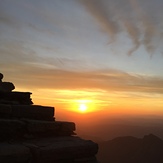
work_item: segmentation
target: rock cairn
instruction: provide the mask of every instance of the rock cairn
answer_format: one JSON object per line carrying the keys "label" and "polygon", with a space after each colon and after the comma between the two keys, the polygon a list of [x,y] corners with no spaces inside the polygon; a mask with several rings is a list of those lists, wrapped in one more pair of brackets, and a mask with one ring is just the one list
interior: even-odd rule
{"label": "rock cairn", "polygon": [[71,122],[56,121],[54,117],[55,108],[53,107],[37,105],[33,105],[33,103],[30,97],[32,93],[28,92],[15,92],[13,91],[15,87],[13,83],[7,82],[2,82],[3,74],[0,73],[0,162],[5,163],[98,163],[95,156],[98,151],[98,145],[90,140],[84,140],[76,136],[75,131],[75,123]]}

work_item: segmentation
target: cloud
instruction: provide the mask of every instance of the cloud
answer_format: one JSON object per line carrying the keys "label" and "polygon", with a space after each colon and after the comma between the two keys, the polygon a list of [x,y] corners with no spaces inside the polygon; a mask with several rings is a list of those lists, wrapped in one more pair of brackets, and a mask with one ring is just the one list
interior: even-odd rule
{"label": "cloud", "polygon": [[[152,95],[155,94],[163,94],[163,78],[156,77],[152,76],[139,75],[129,74],[119,70],[111,69],[92,71],[79,72],[74,70],[74,71],[59,69],[55,69],[53,68],[40,66],[36,64],[29,64],[27,63],[23,65],[8,65],[7,69],[6,66],[2,67],[3,73],[13,77],[16,80],[14,81],[15,85],[19,85],[21,87],[33,89],[47,89],[70,90],[101,90],[109,92],[109,93],[114,92],[132,92],[147,93]],[[12,71],[15,67],[14,72]]]}
{"label": "cloud", "polygon": [[[142,29],[142,33],[144,36],[142,40],[142,43],[145,47],[147,51],[151,54],[153,54],[154,50],[156,49],[155,45],[153,45],[152,41],[155,36],[157,28],[158,28],[156,22],[154,25],[152,15],[150,15],[151,13],[149,13],[148,9],[143,10],[143,8],[142,8],[140,3],[139,2],[135,0],[131,0],[131,5],[135,12],[136,12],[137,16],[137,17],[139,20],[139,24],[143,25],[142,26],[141,31]],[[156,13],[152,13],[153,14],[157,15],[156,14]],[[149,1],[148,3],[150,3]]]}
{"label": "cloud", "polygon": [[26,46],[25,42],[21,41],[16,41],[15,39],[14,43],[11,39],[10,41],[3,40],[3,42],[1,42],[0,49],[0,58],[1,56],[0,62],[1,64],[5,63],[4,64],[16,63],[17,64],[27,62],[35,61],[37,60],[37,56],[35,52],[31,49],[27,47]]}
{"label": "cloud", "polygon": [[129,56],[133,54],[132,53],[136,51],[140,46],[140,42],[139,38],[140,40],[139,36],[140,38],[140,33],[138,27],[135,25],[130,21],[124,20],[124,25],[126,29],[128,34],[131,38],[133,42],[134,46],[134,47],[129,50],[128,53]]}
{"label": "cloud", "polygon": [[96,18],[102,29],[102,30],[108,34],[109,38],[111,38],[111,41],[115,41],[116,34],[118,33],[118,25],[113,18],[113,15],[109,15],[109,11],[106,7],[105,4],[101,3],[101,1],[97,0],[80,0],[81,3],[84,4],[84,5],[92,15]]}
{"label": "cloud", "polygon": [[[160,26],[162,20],[160,15],[163,14],[162,10],[159,6],[163,2],[159,1],[155,3],[153,1],[149,1],[145,0],[146,1],[127,0],[123,1],[119,0],[116,1],[112,0],[109,1],[105,0],[88,0],[90,1],[84,0],[79,0],[93,16],[97,21],[108,36],[109,40],[111,38],[112,43],[116,43],[116,36],[120,33],[127,32],[129,36],[133,43],[133,47],[128,51],[128,55],[130,55],[134,52],[143,44],[148,53],[153,54],[157,47],[157,42],[156,44],[153,38],[158,37],[162,38],[158,34],[158,33],[162,33],[162,29],[161,24]],[[156,8],[153,11],[152,8]],[[159,9],[159,12],[155,11]],[[124,25],[125,28],[121,27]]]}

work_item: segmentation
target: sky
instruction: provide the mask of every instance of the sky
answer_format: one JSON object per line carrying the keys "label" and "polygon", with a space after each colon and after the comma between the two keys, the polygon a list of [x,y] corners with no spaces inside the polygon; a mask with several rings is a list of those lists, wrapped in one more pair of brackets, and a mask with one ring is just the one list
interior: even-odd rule
{"label": "sky", "polygon": [[4,81],[9,81],[14,83],[16,91],[33,92],[32,97],[34,104],[55,106],[58,117],[68,116],[68,112],[75,112],[84,117],[83,113],[100,115],[102,117],[106,117],[112,113],[117,115],[126,114],[144,114],[163,115],[163,15],[163,0],[45,0],[0,0],[0,72],[4,74]]}

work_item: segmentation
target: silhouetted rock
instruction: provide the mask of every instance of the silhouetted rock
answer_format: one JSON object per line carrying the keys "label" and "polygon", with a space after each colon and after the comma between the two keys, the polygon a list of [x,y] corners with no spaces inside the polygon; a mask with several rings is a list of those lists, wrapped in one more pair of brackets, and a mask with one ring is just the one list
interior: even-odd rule
{"label": "silhouetted rock", "polygon": [[9,118],[7,119],[11,118],[12,110],[11,106],[12,107],[11,105],[0,104],[0,118]]}
{"label": "silhouetted rock", "polygon": [[98,155],[98,159],[103,163],[162,163],[163,161],[163,154],[162,156],[163,150],[163,142],[161,139],[154,135],[150,134],[151,135],[145,135],[143,139],[139,139],[134,137],[122,137],[116,138],[112,140],[105,142],[99,144],[100,151],[99,151]]}
{"label": "silhouetted rock", "polygon": [[6,92],[10,92],[15,89],[15,87],[13,83],[9,82],[2,82],[3,76],[2,72],[1,74],[0,72],[0,91]]}
{"label": "silhouetted rock", "polygon": [[0,82],[2,82],[3,76],[2,72],[1,74],[0,72]]}
{"label": "silhouetted rock", "polygon": [[92,161],[95,161],[92,163],[94,163],[97,161],[94,156],[95,156],[98,151],[98,145],[93,142],[89,140],[84,140],[78,137],[53,137],[49,138],[45,138],[25,141],[23,144],[28,147],[29,147],[32,152],[33,158],[32,162],[47,163],[61,163],[59,162],[65,163],[69,162],[70,163],[82,162],[84,163],[89,161],[89,163]]}
{"label": "silhouetted rock", "polygon": [[15,143],[11,144],[12,143],[2,142],[4,143],[0,143],[0,162],[3,163],[29,163],[30,159],[31,161],[31,156],[30,149],[20,144]]}
{"label": "silhouetted rock", "polygon": [[15,139],[15,140],[27,138],[32,137],[32,138],[36,138],[52,136],[56,137],[61,136],[70,136],[75,135],[74,131],[76,130],[75,125],[75,123],[71,122],[67,122],[49,121],[43,121],[24,119],[20,120],[8,119],[0,119],[0,141],[3,141],[9,139]]}
{"label": "silhouetted rock", "polygon": [[32,99],[31,101],[30,95],[33,93],[27,92],[6,92],[0,91],[0,103],[5,104],[18,105],[22,104],[23,105],[29,105],[33,104]]}
{"label": "silhouetted rock", "polygon": [[0,82],[0,91],[6,92],[10,92],[15,89],[15,85],[14,87],[13,83],[9,82]]}
{"label": "silhouetted rock", "polygon": [[11,92],[15,88],[13,84],[9,82],[2,82],[3,74],[0,73],[0,163],[64,163],[98,163],[95,156],[98,150],[98,145],[94,142],[78,138],[74,136],[76,128],[75,123],[71,122],[55,121],[54,114],[55,110],[54,107],[36,105],[32,105],[33,103],[30,97],[31,93],[29,92]]}
{"label": "silhouetted rock", "polygon": [[16,118],[14,117],[21,119],[19,118],[24,118],[36,120],[40,120],[53,121],[54,119],[54,111],[55,111],[54,107],[45,106],[35,105],[12,105],[11,108],[12,108],[12,112],[11,117],[14,118]]}
{"label": "silhouetted rock", "polygon": [[0,141],[3,141],[9,139],[16,139],[20,137],[23,137],[25,128],[25,123],[23,121],[8,119],[0,119]]}

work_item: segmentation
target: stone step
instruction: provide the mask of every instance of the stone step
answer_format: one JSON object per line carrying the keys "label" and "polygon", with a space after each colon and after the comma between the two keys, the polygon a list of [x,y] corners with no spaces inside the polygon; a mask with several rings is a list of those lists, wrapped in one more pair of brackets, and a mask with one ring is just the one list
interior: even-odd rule
{"label": "stone step", "polygon": [[0,103],[9,104],[20,104],[29,105],[33,104],[32,99],[31,101],[30,95],[33,93],[29,92],[15,92],[17,91],[10,92],[6,92],[0,91]]}
{"label": "stone step", "polygon": [[58,121],[52,122],[44,121],[28,120],[24,120],[24,121],[27,125],[26,124],[29,135],[30,134],[41,136],[67,136],[76,134],[73,132],[76,130],[75,123],[71,122],[62,122]]}
{"label": "stone step", "polygon": [[43,106],[37,105],[12,105],[12,117],[21,118],[25,118],[37,120],[41,120],[52,121],[54,120],[54,109],[55,111],[54,107]]}
{"label": "stone step", "polygon": [[0,118],[16,118],[20,119],[21,118],[25,118],[39,120],[53,121],[54,119],[54,109],[55,111],[54,107],[43,106],[35,105],[10,105],[0,104]]}
{"label": "stone step", "polygon": [[45,137],[52,136],[68,136],[75,135],[74,130],[75,132],[75,123],[71,122],[66,122],[48,121],[41,121],[25,119],[20,120],[4,119],[0,119],[0,141],[6,140],[9,139],[31,138]]}
{"label": "stone step", "polygon": [[97,154],[98,150],[98,146],[97,144],[93,142],[88,140],[84,140],[78,137],[69,136],[67,137],[51,137],[38,139],[26,140],[21,140],[17,142],[0,142],[0,163],[53,163],[97,163],[95,156]]}
{"label": "stone step", "polygon": [[34,162],[45,163],[80,163],[97,163],[97,159],[96,161],[95,156],[97,154],[98,150],[98,145],[95,143],[89,140],[84,140],[78,137],[72,137],[74,136],[70,137],[61,137],[45,138],[34,140],[29,140],[25,142],[24,143],[25,146],[30,148],[31,152],[32,150],[33,159],[35,160],[31,160]]}

